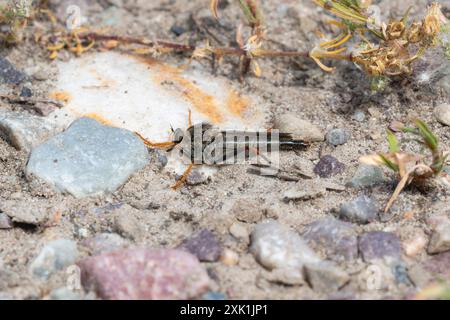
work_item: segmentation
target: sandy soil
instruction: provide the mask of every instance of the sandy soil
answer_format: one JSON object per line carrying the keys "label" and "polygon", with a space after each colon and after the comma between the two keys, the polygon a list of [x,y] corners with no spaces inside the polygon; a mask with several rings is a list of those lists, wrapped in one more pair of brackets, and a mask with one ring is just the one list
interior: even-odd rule
{"label": "sandy soil", "polygon": [[[0,276],[0,292],[22,299],[44,298],[51,290],[65,285],[66,275],[63,270],[51,277],[49,281],[38,281],[29,276],[28,265],[48,240],[61,237],[81,241],[86,234],[80,234],[79,229],[87,229],[89,236],[113,230],[114,210],[98,210],[119,203],[126,204],[130,214],[139,219],[145,231],[135,242],[136,245],[173,247],[197,230],[207,228],[218,236],[224,247],[239,253],[239,263],[234,267],[218,262],[206,265],[213,282],[212,290],[226,292],[231,299],[286,298],[326,298],[331,296],[312,291],[308,286],[292,287],[264,281],[264,270],[254,259],[247,249],[229,234],[228,227],[237,220],[229,211],[236,198],[254,198],[272,215],[276,212],[279,222],[301,232],[306,224],[335,213],[340,204],[362,193],[370,194],[381,203],[386,203],[395,187],[394,183],[360,191],[347,188],[344,192],[328,191],[325,197],[291,203],[281,201],[281,194],[296,183],[248,174],[246,166],[223,167],[215,177],[205,185],[187,186],[176,192],[170,189],[175,177],[160,168],[156,160],[129,180],[122,188],[108,197],[80,200],[57,194],[41,183],[25,179],[24,171],[28,155],[16,150],[0,139],[0,201],[11,199],[19,201],[39,199],[64,208],[61,221],[53,227],[33,228],[26,227],[0,231]],[[287,152],[282,155],[282,166],[289,172],[300,157],[315,162],[323,155],[331,154],[346,165],[346,172],[332,178],[333,182],[345,184],[356,170],[359,156],[385,149],[384,130],[392,120],[405,121],[417,116],[425,120],[437,134],[446,150],[450,147],[450,131],[433,118],[433,108],[443,101],[449,102],[449,94],[429,86],[419,86],[408,80],[397,81],[383,93],[371,94],[365,77],[352,64],[336,63],[336,71],[328,75],[309,61],[281,59],[261,62],[263,78],[249,76],[242,85],[242,91],[261,97],[272,116],[286,112],[294,112],[325,130],[341,126],[351,131],[351,140],[342,146],[330,147],[325,142],[314,144],[305,152]],[[114,32],[180,41],[200,41],[206,36],[198,31],[193,20],[204,21],[210,30],[217,30],[219,40],[226,44],[232,41],[240,16],[238,9],[233,4],[221,9],[221,26],[211,19],[206,2],[202,0],[146,1],[125,1],[110,1],[124,4],[117,9],[121,17],[113,27]],[[285,0],[281,1],[262,1],[268,24],[268,34],[273,48],[308,48],[315,40],[314,32],[326,16],[307,0]],[[424,190],[411,187],[402,193],[392,210],[394,217],[387,223],[378,222],[358,227],[360,231],[379,230],[391,231],[406,239],[415,227],[430,233],[425,218],[433,214],[443,213],[450,208],[449,191],[442,188],[432,187]],[[46,57],[46,51],[27,40],[23,45],[2,51],[13,63],[17,63],[27,71],[45,70],[49,80],[42,82],[33,80],[32,85],[35,95],[45,95],[52,90],[55,69]],[[386,290],[365,292],[356,276],[336,297],[367,298],[405,298],[414,288],[403,286],[391,286]],[[420,13],[428,1],[381,1],[380,5],[394,16],[401,14],[408,5],[413,4],[413,14]],[[237,81],[236,62],[226,59],[218,70],[218,74]],[[88,15],[100,18],[109,1],[100,1],[89,9]],[[420,265],[430,258],[424,251],[414,258],[404,258],[408,267]],[[355,274],[364,267],[364,263],[358,260],[342,267]],[[356,109],[366,112],[366,120],[360,123],[351,118]],[[177,38],[170,30],[173,25],[181,26],[188,31]],[[166,59],[170,63],[181,64],[184,58],[173,56]],[[4,103],[1,108],[18,108]],[[409,218],[405,218],[405,212],[413,212]],[[444,1],[448,12],[450,2]],[[254,226],[247,223],[250,232]]]}

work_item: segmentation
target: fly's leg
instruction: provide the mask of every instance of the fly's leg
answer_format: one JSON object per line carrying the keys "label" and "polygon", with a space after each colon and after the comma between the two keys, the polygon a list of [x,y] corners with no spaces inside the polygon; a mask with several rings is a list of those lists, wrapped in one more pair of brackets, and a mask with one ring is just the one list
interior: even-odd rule
{"label": "fly's leg", "polygon": [[156,143],[150,141],[145,138],[140,134],[136,132],[135,131],[135,135],[139,137],[144,143],[147,147],[155,149],[168,149],[174,146],[175,144],[174,142],[170,141],[166,142]]}
{"label": "fly's leg", "polygon": [[175,185],[171,187],[173,190],[177,190],[178,189],[184,184],[192,170],[194,166],[194,165],[192,162],[183,174],[181,178],[177,181]]}

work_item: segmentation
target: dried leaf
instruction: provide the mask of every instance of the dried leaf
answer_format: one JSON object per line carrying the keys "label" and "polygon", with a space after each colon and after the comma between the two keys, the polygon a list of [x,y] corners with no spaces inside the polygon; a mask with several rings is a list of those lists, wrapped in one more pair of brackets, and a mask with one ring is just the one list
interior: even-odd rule
{"label": "dried leaf", "polygon": [[359,162],[363,164],[371,165],[376,166],[380,166],[384,164],[384,161],[381,155],[375,154],[371,155],[366,155],[359,158]]}

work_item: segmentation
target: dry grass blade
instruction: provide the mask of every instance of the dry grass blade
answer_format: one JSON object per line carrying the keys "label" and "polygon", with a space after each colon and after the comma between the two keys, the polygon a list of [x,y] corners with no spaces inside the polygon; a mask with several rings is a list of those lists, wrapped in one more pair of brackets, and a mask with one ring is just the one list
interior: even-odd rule
{"label": "dry grass blade", "polygon": [[218,14],[218,8],[219,0],[211,0],[210,5],[210,9],[213,16],[217,19],[219,19]]}

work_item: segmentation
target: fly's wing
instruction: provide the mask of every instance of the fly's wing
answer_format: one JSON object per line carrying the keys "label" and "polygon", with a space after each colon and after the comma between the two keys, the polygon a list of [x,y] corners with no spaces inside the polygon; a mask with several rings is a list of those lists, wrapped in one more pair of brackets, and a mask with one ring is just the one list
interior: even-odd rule
{"label": "fly's wing", "polygon": [[294,139],[291,133],[279,133],[280,149],[283,150],[303,150],[309,145],[306,141]]}

